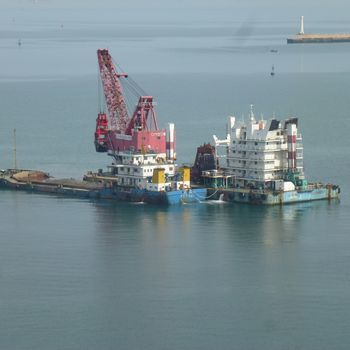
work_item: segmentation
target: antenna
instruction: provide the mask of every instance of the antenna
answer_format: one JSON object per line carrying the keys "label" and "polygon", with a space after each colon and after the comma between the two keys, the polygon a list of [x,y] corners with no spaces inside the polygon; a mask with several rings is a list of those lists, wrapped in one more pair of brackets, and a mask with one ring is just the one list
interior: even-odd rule
{"label": "antenna", "polygon": [[14,147],[13,151],[14,155],[14,169],[17,170],[17,161],[16,150],[17,152],[16,147],[16,129],[13,130],[14,142]]}
{"label": "antenna", "polygon": [[304,33],[304,16],[301,16],[300,21],[300,30],[299,34],[303,35]]}

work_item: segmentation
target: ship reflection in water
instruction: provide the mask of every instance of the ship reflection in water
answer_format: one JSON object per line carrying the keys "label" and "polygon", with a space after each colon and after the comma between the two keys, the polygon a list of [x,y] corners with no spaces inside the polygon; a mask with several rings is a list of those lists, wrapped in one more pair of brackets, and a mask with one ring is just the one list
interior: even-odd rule
{"label": "ship reflection in water", "polygon": [[[338,199],[331,202],[322,201],[302,203],[282,206],[257,206],[245,205],[217,200],[202,201],[195,206],[185,206],[157,207],[145,205],[141,203],[126,203],[107,201],[97,201],[92,203],[96,214],[96,229],[99,235],[105,234],[133,239],[133,235],[141,236],[144,243],[151,239],[170,240],[180,237],[189,236],[193,238],[202,239],[201,232],[204,236],[208,233],[213,236],[224,235],[230,240],[249,241],[253,240],[269,245],[278,245],[284,242],[295,241],[298,237],[299,226],[304,220],[309,218],[310,213],[316,214],[326,210],[335,211],[339,204]],[[138,220],[131,219],[134,215]]]}

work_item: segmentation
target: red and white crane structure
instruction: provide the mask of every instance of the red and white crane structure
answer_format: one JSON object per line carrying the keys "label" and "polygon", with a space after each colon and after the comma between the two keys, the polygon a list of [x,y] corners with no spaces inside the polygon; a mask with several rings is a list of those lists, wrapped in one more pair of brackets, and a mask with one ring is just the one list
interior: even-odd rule
{"label": "red and white crane structure", "polygon": [[120,81],[120,78],[125,77],[127,79],[128,75],[124,73],[117,73],[113,64],[112,58],[107,50],[98,50],[97,52],[100,74],[106,103],[108,112],[110,130],[117,131],[124,131],[129,123],[129,116]]}
{"label": "red and white crane structure", "polygon": [[175,151],[175,137],[174,124],[170,123],[167,131],[158,127],[154,101],[152,96],[144,94],[139,94],[140,88],[131,80],[130,90],[138,94],[138,101],[134,111],[130,117],[127,102],[128,99],[122,85],[122,79],[128,80],[128,74],[117,72],[110,55],[107,49],[100,49],[97,52],[100,75],[103,89],[105,102],[108,114],[100,112],[96,120],[95,145],[97,152],[107,152],[112,155],[122,152],[149,153],[155,153],[160,158],[170,160],[174,160],[176,156]]}

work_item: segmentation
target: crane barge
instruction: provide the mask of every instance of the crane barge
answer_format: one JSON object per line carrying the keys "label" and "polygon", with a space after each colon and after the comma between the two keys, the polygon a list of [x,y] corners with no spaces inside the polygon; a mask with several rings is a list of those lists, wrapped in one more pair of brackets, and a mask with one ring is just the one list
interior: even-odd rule
{"label": "crane barge", "polygon": [[[157,122],[157,118],[153,96],[147,94],[125,73],[117,70],[108,49],[98,49],[97,54],[100,77],[104,97],[104,101],[107,112],[100,112],[97,117],[94,144],[97,152],[105,152],[114,159],[112,164],[108,166],[108,172],[88,173],[85,177],[86,181],[101,182],[107,185],[103,195],[129,201],[142,201],[154,203],[165,203],[194,202],[205,198],[207,189],[198,187],[193,188],[190,183],[190,169],[186,167],[177,167],[175,163],[176,158],[175,143],[175,127],[173,123],[168,123],[167,129],[160,129]],[[136,98],[136,107],[131,101]]]}
{"label": "crane barge", "polygon": [[192,187],[190,181],[190,167],[178,167],[175,163],[176,159],[175,142],[175,125],[169,122],[166,130],[158,127],[154,98],[146,93],[127,74],[116,69],[111,56],[106,48],[97,51],[100,81],[103,91],[103,102],[106,112],[101,109],[97,116],[94,137],[95,150],[100,153],[106,153],[114,159],[106,171],[88,172],[84,177],[83,181],[61,180],[51,180],[45,173],[27,170],[13,169],[0,173],[0,188],[49,193],[92,198],[104,198],[136,202],[142,202],[158,204],[176,204],[196,202],[206,198],[207,189],[199,186]]}

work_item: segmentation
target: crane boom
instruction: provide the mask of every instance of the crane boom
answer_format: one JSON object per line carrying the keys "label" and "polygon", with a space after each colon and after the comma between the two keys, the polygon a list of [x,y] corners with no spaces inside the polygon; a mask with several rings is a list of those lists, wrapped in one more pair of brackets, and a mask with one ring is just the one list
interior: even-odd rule
{"label": "crane boom", "polygon": [[127,108],[123,93],[121,84],[119,80],[122,77],[127,77],[127,74],[116,72],[112,59],[107,49],[101,49],[97,51],[100,74],[106,102],[108,113],[109,129],[116,132],[124,133],[129,123],[129,117]]}
{"label": "crane boom", "polygon": [[[176,159],[175,144],[175,131],[173,123],[169,123],[167,130],[158,128],[157,119],[155,108],[155,103],[152,96],[146,94],[131,78],[125,81],[120,81],[122,77],[128,78],[127,74],[117,72],[115,68],[111,57],[107,49],[99,49],[97,52],[100,74],[107,110],[107,114],[100,111],[96,120],[95,138],[94,143],[97,152],[108,152],[108,155],[117,157],[121,153],[125,152],[142,153],[153,153],[160,162],[165,159],[172,162]],[[125,92],[132,92],[138,99],[134,112],[129,115],[126,102],[130,105],[130,95],[124,95]]]}

